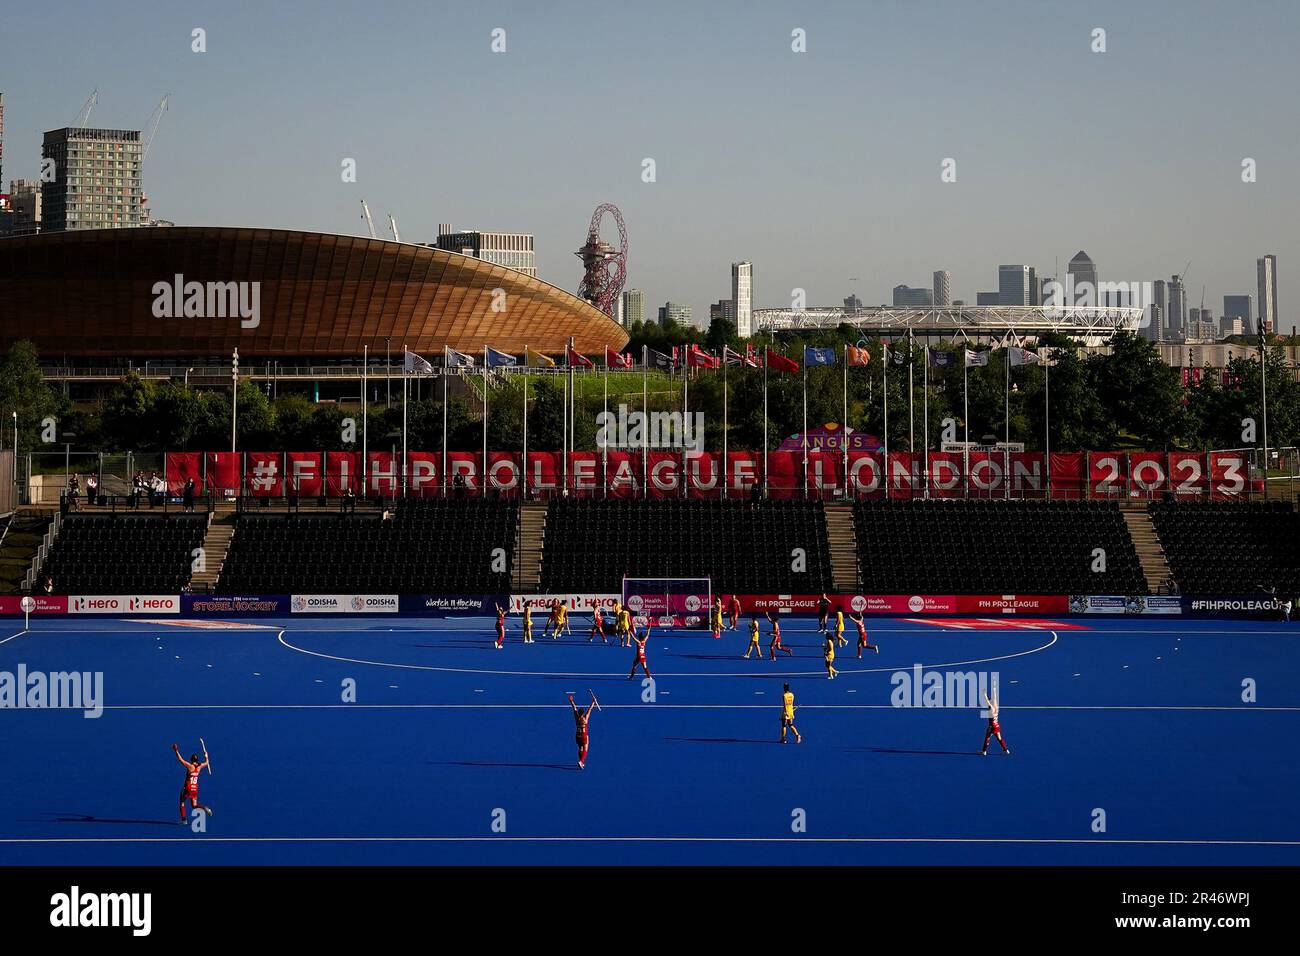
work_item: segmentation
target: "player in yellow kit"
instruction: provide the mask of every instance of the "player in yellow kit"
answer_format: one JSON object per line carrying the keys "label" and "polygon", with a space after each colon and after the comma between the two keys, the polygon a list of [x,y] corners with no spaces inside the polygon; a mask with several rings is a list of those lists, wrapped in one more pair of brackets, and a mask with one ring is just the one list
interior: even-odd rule
{"label": "player in yellow kit", "polygon": [[833,666],[835,657],[836,643],[836,639],[834,635],[828,633],[825,638],[823,650],[828,679],[834,679],[838,673],[835,667]]}
{"label": "player in yellow kit", "polygon": [[839,608],[836,612],[834,631],[836,646],[843,646],[848,644],[848,640],[845,636],[845,624],[843,610]]}
{"label": "player in yellow kit", "polygon": [[571,634],[571,630],[568,621],[568,609],[566,604],[560,603],[557,609],[557,616],[556,625],[552,637],[555,638],[559,636],[562,631]]}
{"label": "player in yellow kit", "polygon": [[710,618],[711,633],[715,639],[720,639],[722,630],[723,608],[720,595],[715,600],[712,606]]}
{"label": "player in yellow kit", "polygon": [[793,722],[795,710],[794,697],[789,684],[784,683],[780,741],[784,745],[787,741],[787,730],[793,732],[797,743],[802,743],[802,738]]}
{"label": "player in yellow kit", "polygon": [[756,659],[761,662],[763,658],[763,652],[760,646],[759,640],[760,632],[757,616],[751,616],[749,632],[749,644],[744,655],[744,659],[749,659],[751,652],[756,652],[757,656]]}
{"label": "player in yellow kit", "polygon": [[632,635],[632,620],[630,612],[627,607],[623,607],[620,612],[620,629],[621,641],[620,643],[622,647],[630,647]]}
{"label": "player in yellow kit", "polygon": [[531,606],[525,598],[522,621],[523,629],[523,643],[533,643]]}

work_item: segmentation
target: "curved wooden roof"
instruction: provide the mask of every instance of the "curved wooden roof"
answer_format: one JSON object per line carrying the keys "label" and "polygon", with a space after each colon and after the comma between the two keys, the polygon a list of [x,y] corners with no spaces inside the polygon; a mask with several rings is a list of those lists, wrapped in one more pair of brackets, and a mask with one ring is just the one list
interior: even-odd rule
{"label": "curved wooden roof", "polygon": [[[395,352],[404,346],[432,360],[447,346],[478,355],[485,345],[521,355],[525,345],[538,352],[561,354],[570,335],[580,351],[599,352],[606,344],[620,349],[629,338],[622,328],[590,304],[548,283],[481,260],[424,246],[351,236],[286,230],[215,227],[146,227],[127,229],[89,230],[0,239],[0,342],[31,338],[42,354],[118,358],[227,355],[237,346],[242,357],[356,358],[366,345],[381,349],[387,336]],[[187,282],[257,282],[258,327],[243,328],[238,317],[155,318],[155,283],[172,283],[179,274]]]}

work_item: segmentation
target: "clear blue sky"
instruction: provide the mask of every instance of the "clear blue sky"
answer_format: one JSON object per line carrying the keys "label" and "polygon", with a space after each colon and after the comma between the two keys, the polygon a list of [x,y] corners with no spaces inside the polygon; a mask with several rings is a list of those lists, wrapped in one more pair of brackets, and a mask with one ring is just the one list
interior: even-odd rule
{"label": "clear blue sky", "polygon": [[[392,211],[406,240],[430,240],[438,223],[535,233],[541,277],[573,290],[581,277],[575,251],[598,202],[619,204],[630,233],[629,279],[655,307],[670,298],[702,310],[730,294],[729,263],[752,260],[758,306],[788,306],[792,288],[806,288],[810,304],[836,304],[855,288],[866,303],[885,302],[894,284],[928,285],[933,269],[949,268],[958,298],[995,288],[998,263],[1028,263],[1047,274],[1085,248],[1105,281],[1165,279],[1190,260],[1189,300],[1220,312],[1224,293],[1255,293],[1255,258],[1276,252],[1284,330],[1300,313],[1298,59],[1300,5],[1290,0],[1221,2],[673,2],[341,2],[102,3],[7,3],[0,28],[0,88],[6,92],[5,179],[36,175],[41,131],[70,124],[93,87],[101,90],[93,125],[140,128],[165,92],[173,98],[145,167],[145,184],[155,215],[184,224],[252,225],[360,233],[359,198],[366,198],[379,224]],[[340,182],[342,158],[357,159],[359,183]],[[208,53],[190,52],[190,30],[207,30]],[[1259,182],[1241,183],[1242,158],[1257,160]],[[940,183],[940,162],[957,159],[957,183]],[[806,29],[808,53],[790,52],[792,29]],[[506,29],[507,53],[490,52],[490,31]],[[1089,51],[1095,27],[1107,30],[1107,53]],[[657,183],[640,181],[642,158],[657,162]]]}

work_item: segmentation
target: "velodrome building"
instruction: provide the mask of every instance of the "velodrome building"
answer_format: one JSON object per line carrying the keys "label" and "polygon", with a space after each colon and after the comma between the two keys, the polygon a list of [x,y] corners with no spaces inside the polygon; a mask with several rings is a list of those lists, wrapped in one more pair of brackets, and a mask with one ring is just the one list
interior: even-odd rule
{"label": "velodrome building", "polygon": [[182,368],[227,363],[238,348],[242,367],[359,365],[364,348],[373,360],[389,352],[400,365],[403,346],[437,363],[445,345],[478,357],[486,345],[522,356],[524,349],[560,356],[571,336],[578,350],[599,355],[606,345],[620,350],[629,338],[621,327],[589,303],[564,290],[523,273],[462,254],[423,245],[345,235],[274,229],[211,227],[165,227],[58,232],[0,240],[0,348],[22,338],[34,341],[44,363],[112,371],[129,365]]}

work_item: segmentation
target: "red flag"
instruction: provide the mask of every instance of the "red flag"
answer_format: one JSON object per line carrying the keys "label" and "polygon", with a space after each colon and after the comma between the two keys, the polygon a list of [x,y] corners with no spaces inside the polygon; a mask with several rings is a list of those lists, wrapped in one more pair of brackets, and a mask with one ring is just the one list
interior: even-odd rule
{"label": "red flag", "polygon": [[787,372],[793,374],[798,374],[800,370],[800,366],[798,362],[774,352],[767,348],[764,353],[767,367],[772,370],[780,372]]}
{"label": "red flag", "polygon": [[566,357],[568,365],[573,366],[578,366],[590,368],[594,367],[592,361],[577,351],[577,350],[570,346],[566,349]]}
{"label": "red flag", "polygon": [[758,368],[761,364],[754,348],[753,343],[746,343],[745,364],[752,368]]}
{"label": "red flag", "polygon": [[686,350],[685,363],[687,367],[714,369],[719,368],[719,360],[705,351],[697,344],[690,344]]}
{"label": "red flag", "polygon": [[614,351],[609,346],[605,346],[605,363],[608,368],[613,368],[632,369],[632,362],[630,354],[622,354]]}

